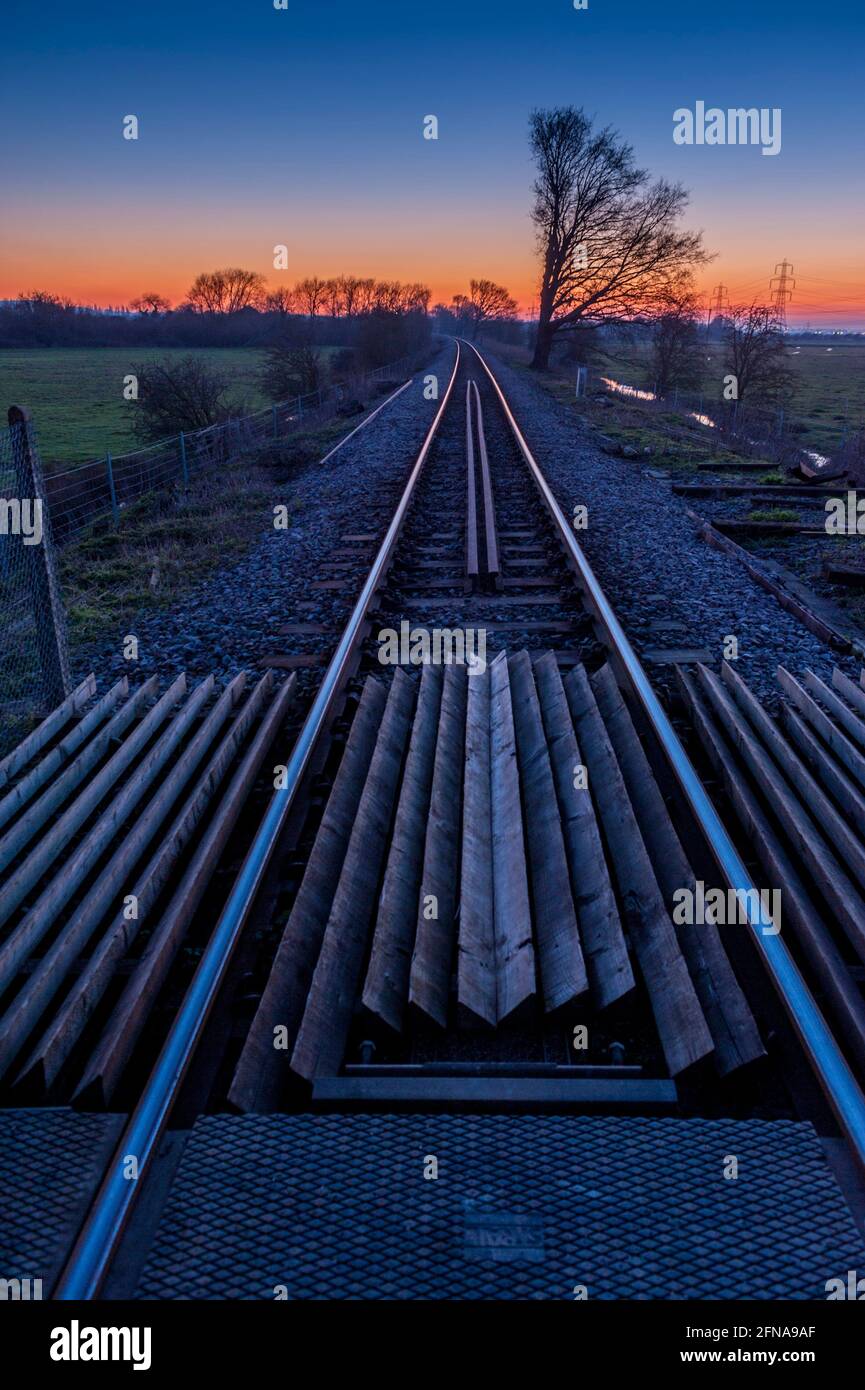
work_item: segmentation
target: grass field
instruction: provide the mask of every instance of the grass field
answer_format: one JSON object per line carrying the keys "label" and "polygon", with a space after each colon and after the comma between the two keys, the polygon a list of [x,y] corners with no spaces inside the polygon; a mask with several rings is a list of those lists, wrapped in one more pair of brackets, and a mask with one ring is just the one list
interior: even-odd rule
{"label": "grass field", "polygon": [[804,344],[797,353],[793,348],[792,364],[797,374],[797,382],[792,407],[793,413],[807,421],[809,446],[826,453],[836,444],[846,424],[850,433],[865,428],[865,344],[846,344],[828,345]]}
{"label": "grass field", "polygon": [[[791,346],[789,362],[797,377],[788,411],[805,426],[799,438],[803,446],[828,455],[842,440],[846,426],[849,432],[865,428],[865,343],[809,344]],[[627,384],[651,389],[652,383],[648,349],[642,345],[612,349],[610,355],[610,373]],[[706,401],[720,394],[718,361],[707,361],[703,383]],[[717,360],[718,350],[716,345],[711,351],[712,358]]]}
{"label": "grass field", "polygon": [[352,428],[352,422],[335,418],[313,430],[299,431],[246,457],[242,470],[229,463],[194,479],[183,497],[169,493],[147,494],[124,510],[118,528],[104,517],[60,550],[60,580],[68,619],[70,646],[76,662],[80,652],[128,630],[127,625],[138,611],[176,606],[198,583],[238,558],[273,524],[273,495],[285,496],[292,517],[301,509],[291,484],[297,468],[324,454]]}
{"label": "grass field", "polygon": [[[0,350],[0,403],[4,411],[12,403],[27,405],[33,413],[43,461],[51,469],[133,449],[138,443],[132,431],[132,405],[123,399],[123,379],[138,362],[184,356],[188,349],[105,349]],[[791,350],[791,363],[798,377],[790,412],[805,423],[801,444],[828,455],[839,443],[846,427],[851,431],[865,427],[865,344],[807,344]],[[255,411],[268,403],[259,390],[257,377],[263,355],[259,349],[193,349],[225,372],[232,379],[234,399]],[[645,348],[636,347],[612,350],[609,372],[631,385],[651,385]],[[716,380],[708,363],[705,389],[710,395]]]}
{"label": "grass field", "polygon": [[257,375],[263,354],[257,349],[150,349],[144,348],[0,350],[0,403],[4,413],[11,403],[28,406],[33,415],[43,461],[49,469],[135,449],[139,445],[132,431],[133,404],[123,399],[123,379],[138,363],[182,357],[191,351],[223,370],[233,383],[233,397],[255,411],[268,403],[258,389]]}

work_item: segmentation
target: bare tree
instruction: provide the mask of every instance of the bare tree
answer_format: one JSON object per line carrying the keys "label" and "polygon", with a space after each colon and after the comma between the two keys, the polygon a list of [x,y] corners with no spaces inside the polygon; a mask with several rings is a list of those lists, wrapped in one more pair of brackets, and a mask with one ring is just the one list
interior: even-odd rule
{"label": "bare tree", "polygon": [[267,294],[265,306],[268,312],[276,314],[281,318],[285,318],[292,310],[294,302],[294,296],[292,291],[286,287],[282,287]]}
{"label": "bare tree", "polygon": [[431,293],[429,287],[419,281],[402,286],[400,306],[403,312],[428,312]]}
{"label": "bare tree", "polygon": [[279,401],[316,391],[322,384],[322,357],[315,345],[316,328],[312,320],[298,317],[283,319],[276,333],[264,348],[264,358],[259,375],[262,392],[272,400]]}
{"label": "bare tree", "polygon": [[687,289],[670,297],[653,321],[651,338],[652,352],[651,360],[655,389],[659,396],[666,396],[672,388],[688,389],[699,385],[702,373],[699,351],[698,296],[692,291]]}
{"label": "bare tree", "polygon": [[342,280],[343,306],[345,315],[349,319],[354,318],[360,310],[361,297],[363,281],[353,276],[344,276]]}
{"label": "bare tree", "polygon": [[69,298],[64,299],[49,292],[34,290],[19,294],[16,304],[17,313],[25,320],[28,336],[31,341],[40,345],[51,346],[63,338],[63,330],[76,316],[76,307]]}
{"label": "bare tree", "polygon": [[259,308],[265,301],[265,283],[262,275],[236,267],[232,267],[199,274],[188,293],[187,302],[194,311],[221,314],[233,314],[250,307]]}
{"label": "bare tree", "polygon": [[138,379],[138,395],[135,405],[134,430],[142,439],[155,440],[180,431],[190,431],[208,426],[226,418],[232,410],[228,397],[230,383],[227,377],[209,365],[203,358],[190,354],[180,359],[161,362],[146,362],[132,368]]}
{"label": "bare tree", "polygon": [[453,307],[457,317],[464,319],[469,326],[472,339],[477,338],[481,325],[490,320],[513,320],[517,313],[517,302],[512,298],[506,288],[486,279],[471,279],[470,284],[470,294],[454,296]]}
{"label": "bare tree", "polygon": [[302,312],[310,318],[315,318],[325,301],[326,289],[326,282],[318,277],[310,277],[301,281],[295,286],[294,293],[295,302]]}
{"label": "bare tree", "polygon": [[530,145],[537,169],[532,213],[542,265],[537,338],[532,366],[546,368],[555,336],[587,319],[600,323],[650,313],[688,270],[709,260],[700,234],[679,230],[678,223],[688,201],[685,189],[661,179],[650,185],[648,172],[635,167],[632,149],[609,127],[597,132],[581,108],[567,107],[531,113]]}
{"label": "bare tree", "polygon": [[341,276],[326,280],[324,298],[328,311],[332,317],[338,317],[343,313],[345,304],[345,277]]}
{"label": "bare tree", "polygon": [[402,288],[398,281],[380,281],[375,284],[373,303],[373,311],[395,314],[399,312],[401,304]]}
{"label": "bare tree", "polygon": [[375,303],[376,283],[373,278],[365,278],[358,281],[357,292],[357,314],[367,314],[373,311]]}
{"label": "bare tree", "polygon": [[265,359],[260,376],[263,390],[271,400],[279,401],[316,391],[321,383],[321,357],[313,345],[295,333],[286,333],[265,348]]}
{"label": "bare tree", "polygon": [[128,306],[130,311],[139,314],[157,314],[169,312],[171,306],[169,300],[155,292],[147,292],[132,300]]}
{"label": "bare tree", "polygon": [[724,329],[724,371],[735,378],[736,398],[741,402],[746,396],[767,402],[777,401],[788,395],[795,380],[795,375],[788,364],[784,336],[774,309],[755,303],[736,306],[727,311]]}

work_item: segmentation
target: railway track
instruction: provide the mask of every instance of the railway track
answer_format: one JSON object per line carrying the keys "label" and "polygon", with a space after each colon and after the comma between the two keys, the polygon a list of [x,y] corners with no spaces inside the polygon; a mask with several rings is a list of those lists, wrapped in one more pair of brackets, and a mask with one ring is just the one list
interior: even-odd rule
{"label": "railway track", "polygon": [[[849,1058],[861,1061],[861,976],[825,936],[813,950],[791,949],[760,895],[762,866],[780,861],[755,852],[743,771],[726,769],[699,695],[686,677],[681,707],[668,712],[645,675],[483,356],[461,343],[434,420],[387,526],[341,537],[319,581],[348,609],[328,666],[304,707],[294,676],[278,689],[266,674],[247,699],[241,678],[226,693],[172,686],[144,716],[148,693],[113,692],[95,717],[88,686],[35,745],[0,769],[25,813],[19,839],[9,841],[3,970],[0,1052],[12,1108],[22,1098],[106,1116],[76,1212],[59,1234],[49,1262],[53,1297],[168,1296],[165,1272],[201,1144],[215,1143],[228,1169],[245,1147],[281,1136],[315,1167],[339,1131],[362,1149],[403,1132],[422,1144],[416,1120],[523,1145],[525,1111],[543,1111],[543,1125],[580,1120],[591,1152],[636,1141],[648,1116],[680,1145],[772,1145],[772,1123],[843,1140],[838,1167],[854,1205],[859,1187],[845,1159],[865,1164],[865,1104]],[[719,886],[736,907],[736,924],[705,911],[696,924],[673,919],[677,892],[700,902],[702,885]],[[471,1259],[494,1239],[482,1205],[463,1219]],[[215,1274],[200,1296],[275,1296]],[[152,907],[141,942],[115,903]],[[56,859],[46,907],[33,886]],[[63,810],[56,779],[85,790]],[[48,844],[28,850],[27,816]],[[270,665],[304,666],[295,653],[274,654]],[[119,740],[106,732],[134,699]],[[613,1186],[634,1180],[611,1156]],[[819,1169],[810,1137],[797,1161]],[[307,1260],[309,1288],[318,1289],[314,1249]]]}

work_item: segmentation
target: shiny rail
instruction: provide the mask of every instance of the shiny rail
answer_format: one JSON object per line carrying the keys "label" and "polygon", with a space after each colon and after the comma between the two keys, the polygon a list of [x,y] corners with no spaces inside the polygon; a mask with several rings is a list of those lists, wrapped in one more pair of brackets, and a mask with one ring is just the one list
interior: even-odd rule
{"label": "shiny rail", "polygon": [[604,631],[609,648],[621,664],[678,783],[728,886],[733,889],[746,911],[748,924],[759,952],[824,1093],[861,1166],[865,1169],[865,1097],[806,983],[779,934],[766,934],[757,889],[727,830],[711,802],[620,623],[524,437],[492,371],[476,347],[467,343],[487,373],[518,445],[563,542],[575,564],[587,600]]}
{"label": "shiny rail", "polygon": [[[417,483],[453,391],[461,359],[459,343],[448,386],[410,474],[394,514],[287,764],[284,788],[275,792],[140,1100],[127,1121],[98,1192],[52,1296],[60,1300],[89,1299],[97,1297],[152,1160],[253,903],[312,758],[317,741],[328,724],[362,634],[367,612],[392,558]],[[859,1161],[865,1168],[865,1099],[792,958],[778,935],[765,935],[760,929],[760,916],[747,895],[755,885],[706,792],[527,443],[488,364],[472,344],[464,344],[476,354],[495,391],[518,446],[577,571],[587,601],[605,633],[611,652],[618,658],[727,883],[743,901],[755,942],[812,1066]],[[136,1157],[139,1177],[134,1182],[125,1177],[130,1154]]]}
{"label": "shiny rail", "polygon": [[[93,1299],[97,1297],[138,1195],[222,983],[235,948],[320,737],[342,692],[344,678],[361,637],[368,608],[387,570],[416,485],[452,393],[460,362],[460,350],[458,344],[453,370],[444,395],[408,479],[392,519],[286,765],[285,786],[275,792],[138,1103],[126,1123],[98,1191],[52,1296],[61,1300]],[[130,1154],[136,1158],[138,1176],[134,1181],[127,1178]]]}

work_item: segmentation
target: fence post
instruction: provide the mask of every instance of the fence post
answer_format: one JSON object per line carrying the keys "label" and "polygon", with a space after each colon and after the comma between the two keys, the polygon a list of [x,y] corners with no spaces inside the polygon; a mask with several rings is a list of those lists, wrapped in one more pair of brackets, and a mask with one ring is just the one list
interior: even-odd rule
{"label": "fence post", "polygon": [[112,455],[109,452],[106,456],[107,475],[109,484],[112,514],[115,526],[119,524],[119,515],[113,469]]}
{"label": "fence post", "polygon": [[41,464],[38,454],[29,411],[25,407],[12,406],[7,410],[17,487],[22,501],[27,497],[40,502],[42,514],[42,544],[22,547],[29,555],[35,625],[46,699],[52,704],[59,704],[71,689],[65,616],[57,573],[56,560]]}
{"label": "fence post", "polygon": [[185,435],[182,430],[179,435],[181,470],[184,488],[187,488],[189,484],[189,479],[185,439]]}

